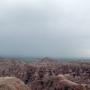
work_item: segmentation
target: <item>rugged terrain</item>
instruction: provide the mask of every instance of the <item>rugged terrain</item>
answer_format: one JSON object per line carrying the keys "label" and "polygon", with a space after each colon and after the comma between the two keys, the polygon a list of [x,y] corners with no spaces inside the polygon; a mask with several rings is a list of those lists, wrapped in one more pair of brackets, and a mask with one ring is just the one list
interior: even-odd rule
{"label": "rugged terrain", "polygon": [[[15,77],[21,80],[26,84],[27,88],[29,88],[29,90],[90,90],[90,62],[88,61],[59,61],[52,59],[48,58],[44,58],[39,60],[34,61],[31,63],[26,63],[25,61],[19,60],[15,60],[1,59],[0,62],[0,76],[1,78],[6,77]],[[5,89],[0,89],[0,90],[4,90]],[[21,90],[23,89],[18,89]]]}

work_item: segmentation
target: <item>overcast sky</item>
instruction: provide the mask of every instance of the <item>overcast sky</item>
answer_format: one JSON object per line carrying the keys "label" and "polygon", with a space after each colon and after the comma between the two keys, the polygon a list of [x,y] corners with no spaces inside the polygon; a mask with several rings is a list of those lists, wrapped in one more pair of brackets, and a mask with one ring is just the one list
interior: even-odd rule
{"label": "overcast sky", "polygon": [[90,57],[90,0],[0,0],[0,56],[19,56],[38,57],[46,57],[44,56],[53,57]]}

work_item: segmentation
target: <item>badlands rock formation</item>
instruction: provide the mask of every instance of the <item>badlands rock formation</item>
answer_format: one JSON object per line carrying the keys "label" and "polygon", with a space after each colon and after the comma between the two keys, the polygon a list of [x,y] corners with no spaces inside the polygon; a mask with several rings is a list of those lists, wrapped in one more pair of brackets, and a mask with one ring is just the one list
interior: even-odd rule
{"label": "badlands rock formation", "polygon": [[14,77],[0,77],[0,90],[31,90],[24,84],[25,83],[20,80]]}

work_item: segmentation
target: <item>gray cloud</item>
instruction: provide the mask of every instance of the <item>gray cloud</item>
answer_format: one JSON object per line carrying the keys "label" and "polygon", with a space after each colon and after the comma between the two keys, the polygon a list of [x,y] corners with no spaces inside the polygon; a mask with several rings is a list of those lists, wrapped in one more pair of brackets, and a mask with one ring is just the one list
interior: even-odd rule
{"label": "gray cloud", "polygon": [[1,0],[0,3],[0,55],[17,56],[41,56],[60,57],[89,57],[90,53],[90,29],[90,24],[89,26],[90,20],[90,11],[89,13],[90,5],[89,7],[90,2],[89,0],[85,1],[85,0],[60,0],[35,0]]}

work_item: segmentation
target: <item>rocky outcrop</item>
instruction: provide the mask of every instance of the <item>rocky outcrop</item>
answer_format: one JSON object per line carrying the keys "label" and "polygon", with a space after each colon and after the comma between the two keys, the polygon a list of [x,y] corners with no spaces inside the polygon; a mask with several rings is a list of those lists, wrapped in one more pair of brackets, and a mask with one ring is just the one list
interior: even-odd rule
{"label": "rocky outcrop", "polygon": [[[55,62],[57,61],[52,61],[51,59],[47,60],[49,58],[45,58],[40,61],[35,63],[30,64],[26,64],[25,62],[17,60],[0,60],[0,77],[15,77],[20,79],[21,80],[33,90],[70,90],[68,89],[73,90],[85,90],[84,86],[85,85],[81,85],[82,83],[84,84],[87,82],[86,80],[89,79],[89,77],[88,79],[89,74],[87,76],[86,69],[87,71],[90,70],[90,69],[87,69],[89,68],[83,65],[80,68],[80,65],[73,64],[73,66],[70,62],[70,64],[66,63],[62,64],[64,63]],[[89,89],[85,89],[88,90],[90,89],[88,86],[87,88],[89,88]],[[78,74],[78,73],[82,73],[83,74]],[[84,83],[81,81],[85,81]],[[88,80],[88,81],[88,83],[90,81]],[[87,78],[82,78],[85,77]],[[78,83],[75,83],[76,82]]]}
{"label": "rocky outcrop", "polygon": [[26,83],[31,82],[30,80],[32,79],[33,75],[33,74],[35,71],[34,72],[35,68],[34,67],[29,65],[22,61],[16,60],[0,60],[0,77],[6,77],[7,76],[12,77],[16,77],[20,79]]}
{"label": "rocky outcrop", "polygon": [[53,77],[49,78],[48,78],[41,80],[34,81],[31,85],[32,90],[86,90],[84,89],[86,88],[81,85],[73,82],[67,79],[66,78],[64,75],[60,75],[58,76]]}
{"label": "rocky outcrop", "polygon": [[29,86],[27,86],[20,80],[14,77],[0,77],[0,90],[31,90],[31,89],[27,87]]}

